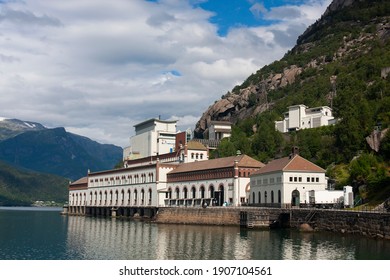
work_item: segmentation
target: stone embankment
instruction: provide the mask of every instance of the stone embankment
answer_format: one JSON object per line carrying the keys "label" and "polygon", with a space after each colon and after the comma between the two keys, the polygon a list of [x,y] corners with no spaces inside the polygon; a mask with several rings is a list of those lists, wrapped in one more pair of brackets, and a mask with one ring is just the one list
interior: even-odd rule
{"label": "stone embankment", "polygon": [[307,228],[311,228],[315,231],[330,231],[345,234],[354,234],[377,238],[390,239],[390,213],[386,212],[363,212],[340,210],[318,209],[285,209],[271,208],[249,207],[228,207],[190,208],[171,207],[167,208],[160,208],[154,220],[158,223],[189,224],[210,225],[239,226],[249,228],[268,228],[277,226],[294,228],[298,229]]}

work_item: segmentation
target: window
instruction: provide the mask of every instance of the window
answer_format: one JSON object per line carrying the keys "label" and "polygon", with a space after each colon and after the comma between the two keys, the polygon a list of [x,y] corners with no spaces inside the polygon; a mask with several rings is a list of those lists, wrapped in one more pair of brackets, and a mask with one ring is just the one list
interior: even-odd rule
{"label": "window", "polygon": [[293,181],[293,177],[289,177],[289,181],[292,182]]}
{"label": "window", "polygon": [[311,182],[314,182],[314,177],[311,177]]}
{"label": "window", "polygon": [[294,182],[297,182],[297,177],[294,177]]}
{"label": "window", "polygon": [[302,177],[299,177],[298,180],[300,182],[302,182]]}
{"label": "window", "polygon": [[310,182],[310,177],[307,177],[307,182]]}
{"label": "window", "polygon": [[319,178],[317,176],[316,178],[316,182],[319,182]]}

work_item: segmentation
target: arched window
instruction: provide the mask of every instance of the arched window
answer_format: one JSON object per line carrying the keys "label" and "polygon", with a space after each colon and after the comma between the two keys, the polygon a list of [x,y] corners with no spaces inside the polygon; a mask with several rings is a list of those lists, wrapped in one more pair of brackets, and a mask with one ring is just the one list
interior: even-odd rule
{"label": "arched window", "polygon": [[134,205],[137,205],[137,199],[138,193],[137,195],[137,191],[135,188],[134,193]]}
{"label": "arched window", "polygon": [[215,193],[214,187],[215,186],[211,185],[209,187],[210,198],[214,198],[214,191]]}
{"label": "arched window", "polygon": [[175,190],[176,195],[176,199],[179,199],[180,197],[180,192],[178,186]]}
{"label": "arched window", "polygon": [[118,205],[119,197],[119,193],[117,189],[115,192],[115,205]]}
{"label": "arched window", "polygon": [[271,194],[271,203],[274,203],[274,192],[272,189]]}
{"label": "arched window", "polygon": [[255,204],[255,192],[253,192],[252,195],[252,203]]}
{"label": "arched window", "polygon": [[267,191],[264,192],[265,203],[267,203]]}
{"label": "arched window", "polygon": [[187,199],[187,196],[188,192],[187,187],[184,187],[183,192],[184,197],[182,198]]}
{"label": "arched window", "polygon": [[92,207],[93,203],[93,193],[91,190],[90,195],[90,204]]}
{"label": "arched window", "polygon": [[258,195],[258,203],[261,204],[261,193],[259,190]]}
{"label": "arched window", "polygon": [[148,205],[151,205],[152,203],[152,191],[150,188],[148,191]]}
{"label": "arched window", "polygon": [[200,194],[202,199],[205,198],[205,190],[204,186],[201,186],[200,189]]}
{"label": "arched window", "polygon": [[278,203],[281,203],[281,190],[278,190]]}
{"label": "arched window", "polygon": [[192,186],[191,190],[192,194],[192,198],[196,198],[196,190],[195,186]]}
{"label": "arched window", "polygon": [[144,205],[145,193],[144,189],[142,189],[141,192],[141,205]]}

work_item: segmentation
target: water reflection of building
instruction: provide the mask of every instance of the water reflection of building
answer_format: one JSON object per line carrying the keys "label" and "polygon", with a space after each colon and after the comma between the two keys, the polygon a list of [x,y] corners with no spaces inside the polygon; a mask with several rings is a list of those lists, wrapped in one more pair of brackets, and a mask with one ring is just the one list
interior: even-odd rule
{"label": "water reflection of building", "polygon": [[193,206],[206,204],[211,205],[223,205],[225,202],[237,206],[246,200],[246,190],[249,186],[249,175],[261,168],[264,164],[244,155],[240,155],[223,159],[209,160],[208,148],[197,141],[188,141],[187,132],[176,132],[176,122],[152,119],[136,125],[136,135],[132,139],[132,146],[124,154],[123,168],[88,173],[86,177],[69,184],[69,212],[79,214],[104,214],[115,206],[122,215],[132,215],[130,207],[154,207],[172,205],[189,205]]}
{"label": "water reflection of building", "polygon": [[[261,259],[263,254],[268,251],[274,253],[276,249],[272,247],[275,242],[270,242],[271,232],[265,231],[250,233],[251,237],[242,236],[238,227],[199,226],[193,225],[174,225],[156,224],[117,219],[95,219],[90,217],[74,216],[69,216],[68,220],[67,243],[67,255],[74,259],[117,259],[140,260],[157,259],[166,260],[178,259],[182,260],[195,259],[213,260],[222,259]],[[258,246],[259,242],[264,246]]]}

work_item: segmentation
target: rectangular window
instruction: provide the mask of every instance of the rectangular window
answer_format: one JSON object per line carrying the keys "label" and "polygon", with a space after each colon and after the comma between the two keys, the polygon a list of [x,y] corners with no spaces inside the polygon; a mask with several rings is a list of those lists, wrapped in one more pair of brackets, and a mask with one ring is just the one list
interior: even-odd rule
{"label": "rectangular window", "polygon": [[289,181],[292,182],[293,181],[293,177],[289,177]]}
{"label": "rectangular window", "polygon": [[311,182],[314,182],[314,177],[311,177]]}
{"label": "rectangular window", "polygon": [[316,181],[317,182],[319,182],[319,178],[317,176]]}
{"label": "rectangular window", "polygon": [[302,177],[297,178],[299,179],[299,182],[302,182]]}
{"label": "rectangular window", "polygon": [[297,177],[294,177],[294,182],[297,182]]}

